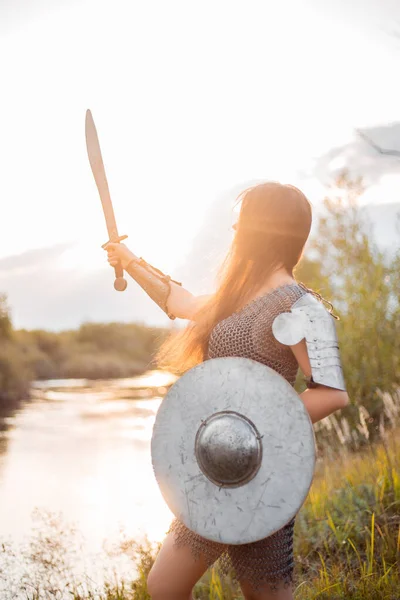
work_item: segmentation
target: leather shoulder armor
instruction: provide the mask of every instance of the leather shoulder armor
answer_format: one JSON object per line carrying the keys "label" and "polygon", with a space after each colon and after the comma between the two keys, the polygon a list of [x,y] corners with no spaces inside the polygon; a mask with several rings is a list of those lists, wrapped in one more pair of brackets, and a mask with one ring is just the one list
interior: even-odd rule
{"label": "leather shoulder armor", "polygon": [[284,312],[277,316],[273,322],[272,329],[275,338],[281,343],[287,345],[294,345],[305,339],[312,372],[312,380],[317,383],[340,390],[346,390],[340,358],[338,339],[336,331],[335,320],[322,304],[311,293],[307,293],[294,303],[289,312]]}

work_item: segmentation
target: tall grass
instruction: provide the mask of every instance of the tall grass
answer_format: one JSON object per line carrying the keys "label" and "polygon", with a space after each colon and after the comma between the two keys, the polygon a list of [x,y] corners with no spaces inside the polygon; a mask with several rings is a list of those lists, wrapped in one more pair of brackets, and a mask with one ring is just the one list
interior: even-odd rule
{"label": "tall grass", "polygon": [[360,453],[352,454],[345,450],[333,460],[325,460],[318,464],[315,479],[306,502],[297,518],[295,533],[295,553],[297,557],[297,576],[298,586],[296,598],[303,600],[311,598],[332,599],[359,599],[368,598],[400,600],[400,576],[398,567],[400,555],[400,448],[397,430],[385,434],[381,443],[367,447]]}
{"label": "tall grass", "polygon": [[[333,459],[325,458],[317,462],[315,477],[309,495],[296,519],[294,548],[296,561],[294,595],[296,600],[400,600],[400,454],[399,429],[385,433],[383,442],[373,445],[356,454],[344,450]],[[126,539],[106,551],[110,561],[106,571],[98,581],[87,570],[82,558],[81,541],[78,532],[63,523],[58,516],[41,514],[41,520],[26,544],[18,548],[4,541],[0,543],[0,600],[149,600],[146,581],[159,547]],[[208,571],[195,587],[194,598],[201,600],[234,600],[242,598],[240,590],[231,577],[221,578],[216,567]],[[128,567],[122,575],[115,565],[122,557],[128,561]]]}

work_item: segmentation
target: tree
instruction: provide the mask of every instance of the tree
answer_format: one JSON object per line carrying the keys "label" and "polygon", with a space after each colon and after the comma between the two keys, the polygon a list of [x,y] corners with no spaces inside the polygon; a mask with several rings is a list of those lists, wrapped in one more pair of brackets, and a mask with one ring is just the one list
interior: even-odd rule
{"label": "tree", "polygon": [[358,200],[364,189],[361,179],[351,179],[347,173],[343,173],[332,186],[324,202],[324,213],[319,222],[316,235],[309,248],[314,260],[305,263],[305,274],[311,278],[303,282],[317,290],[322,287],[328,292],[326,298],[332,300],[336,314],[340,316],[337,326],[342,361],[347,388],[352,403],[345,412],[351,423],[353,432],[358,431],[371,440],[378,434],[379,420],[385,417],[382,395],[387,393],[396,398],[400,384],[400,252],[393,256],[386,255],[375,245],[373,237],[373,225],[364,217]]}

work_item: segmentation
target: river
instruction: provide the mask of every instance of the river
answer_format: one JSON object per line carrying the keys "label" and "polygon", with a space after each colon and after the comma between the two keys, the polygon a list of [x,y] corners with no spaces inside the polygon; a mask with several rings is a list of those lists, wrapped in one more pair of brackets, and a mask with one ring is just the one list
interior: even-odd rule
{"label": "river", "polygon": [[0,431],[0,535],[19,543],[28,535],[32,527],[32,516],[35,509],[60,513],[66,521],[74,524],[83,535],[90,551],[98,550],[104,540],[114,538],[123,529],[127,535],[139,539],[145,535],[152,541],[162,540],[172,516],[162,497],[154,477],[151,463],[150,442],[154,419],[162,398],[173,379],[169,374],[153,371],[132,379],[91,382],[84,380],[72,380],[36,382],[33,387],[33,397],[11,415],[2,419]]}

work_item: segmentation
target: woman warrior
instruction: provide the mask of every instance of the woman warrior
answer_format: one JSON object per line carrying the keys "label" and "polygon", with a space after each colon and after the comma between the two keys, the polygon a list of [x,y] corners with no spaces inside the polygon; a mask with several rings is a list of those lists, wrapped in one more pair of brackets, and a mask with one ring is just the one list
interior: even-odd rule
{"label": "woman warrior", "polygon": [[[324,363],[324,351],[317,363],[311,349],[322,350],[326,327],[320,326],[320,347],[307,338],[292,344],[279,341],[273,324],[278,315],[289,312],[307,294],[316,296],[319,306],[323,298],[296,280],[293,272],[300,259],[311,228],[312,212],[310,203],[302,192],[294,186],[268,182],[246,189],[239,197],[241,204],[233,241],[220,271],[219,286],[214,295],[196,297],[178,283],[133,254],[124,244],[109,243],[106,248],[110,265],[114,267],[119,262],[171,319],[178,317],[191,321],[185,329],[165,342],[158,356],[164,365],[180,373],[209,358],[233,356],[256,360],[275,370],[293,386],[300,366],[308,388],[300,395],[313,424],[349,403],[343,381],[339,355],[335,365]],[[148,590],[153,600],[190,600],[194,585],[218,558],[223,573],[234,573],[247,600],[293,600],[293,533],[295,516],[291,521],[275,533],[256,542],[237,545],[222,544],[201,537],[175,518],[172,523],[148,578]]]}

